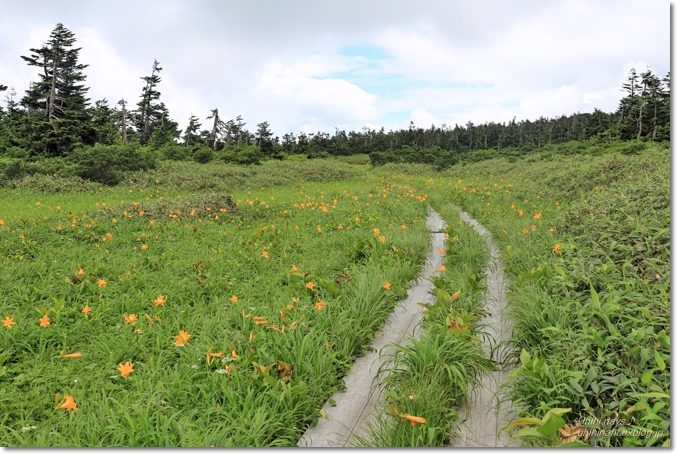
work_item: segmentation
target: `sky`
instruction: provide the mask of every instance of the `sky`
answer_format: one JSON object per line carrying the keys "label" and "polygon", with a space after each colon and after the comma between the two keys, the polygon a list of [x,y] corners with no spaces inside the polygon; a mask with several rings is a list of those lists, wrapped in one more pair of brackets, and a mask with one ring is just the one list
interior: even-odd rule
{"label": "sky", "polygon": [[58,2],[0,0],[0,83],[15,88],[19,99],[32,81],[38,80],[38,68],[28,66],[21,56],[42,45],[59,21],[74,32],[80,52],[80,62],[89,65],[84,71],[91,101],[106,98],[111,106],[123,98],[133,106],[138,102],[144,82],[139,78],[149,75],[155,58],[163,69],[158,90],[172,117],[183,128],[193,113],[208,130],[211,110],[217,108],[224,121],[242,115],[248,130],[255,131],[258,123],[267,121],[274,134],[344,130],[406,128],[411,122],[420,127],[519,120],[592,112],[594,107],[611,113],[625,94],[620,90],[632,67],[641,73],[649,68],[662,78],[670,71],[670,1],[651,0],[501,0],[378,0],[268,1],[198,0],[120,0],[113,2],[62,0]]}

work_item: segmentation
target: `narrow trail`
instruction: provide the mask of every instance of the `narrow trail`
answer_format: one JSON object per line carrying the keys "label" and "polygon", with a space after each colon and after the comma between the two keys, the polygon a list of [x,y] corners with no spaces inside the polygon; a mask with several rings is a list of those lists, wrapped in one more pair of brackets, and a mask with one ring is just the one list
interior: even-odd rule
{"label": "narrow trail", "polygon": [[[430,292],[434,285],[427,279],[431,276],[437,276],[443,259],[439,252],[444,246],[444,233],[445,223],[436,211],[429,209],[427,227],[431,233],[431,245],[420,277],[409,290],[407,298],[398,303],[394,311],[369,345],[373,349],[355,361],[351,370],[344,379],[346,390],[335,394],[324,406],[321,411],[324,417],[319,418],[317,425],[308,429],[296,445],[303,447],[342,447],[351,446],[357,436],[366,436],[368,424],[382,404],[377,392],[372,394],[378,370],[393,354],[393,349],[385,347],[390,344],[400,344],[407,334],[412,333],[416,338],[419,325],[425,311],[417,302],[434,303]],[[481,390],[471,395],[468,410],[460,414],[462,423],[458,429],[460,437],[454,447],[486,447],[504,446],[509,443],[505,436],[501,439],[496,438],[499,428],[507,424],[508,410],[491,405],[497,401],[495,395],[499,385],[505,378],[505,371],[498,370],[483,378]],[[497,342],[505,338],[505,327],[502,323],[501,313],[506,302],[503,269],[498,250],[487,231],[467,214],[458,209],[463,220],[472,225],[477,232],[486,238],[492,259],[486,268],[488,285],[486,308],[490,314],[483,322],[493,324],[487,331]],[[488,344],[485,348],[489,357],[492,347]]]}
{"label": "narrow trail", "polygon": [[490,232],[467,213],[451,204],[460,214],[461,219],[473,227],[475,231],[485,239],[490,256],[490,260],[484,271],[488,288],[485,293],[485,308],[488,314],[480,323],[487,324],[486,331],[492,339],[483,341],[484,353],[498,362],[498,369],[490,372],[482,376],[480,388],[469,392],[469,403],[460,410],[460,422],[457,426],[459,437],[452,443],[451,447],[506,447],[511,444],[508,435],[504,432],[497,436],[501,428],[509,424],[514,413],[509,403],[498,403],[498,389],[507,379],[508,371],[505,367],[505,353],[501,348],[509,336],[510,328],[505,316],[507,282],[504,273],[504,267],[498,247],[493,241]]}

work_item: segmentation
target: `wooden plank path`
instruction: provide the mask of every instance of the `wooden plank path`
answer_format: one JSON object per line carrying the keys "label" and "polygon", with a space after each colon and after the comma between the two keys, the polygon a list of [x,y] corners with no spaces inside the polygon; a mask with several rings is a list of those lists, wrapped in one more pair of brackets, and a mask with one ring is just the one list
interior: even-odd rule
{"label": "wooden plank path", "polygon": [[499,386],[506,381],[508,372],[505,368],[505,353],[501,345],[509,336],[510,327],[504,315],[506,304],[506,282],[503,263],[500,258],[500,251],[492,239],[490,232],[460,208],[453,206],[460,214],[461,219],[473,227],[476,232],[485,238],[490,256],[490,260],[484,271],[488,288],[485,294],[485,308],[488,314],[481,322],[488,325],[486,331],[492,340],[483,340],[485,355],[499,362],[497,369],[482,376],[480,388],[469,392],[469,403],[460,410],[460,422],[456,429],[460,436],[453,442],[452,447],[506,447],[511,444],[505,431],[498,437],[499,430],[509,424],[514,414],[510,403],[500,403],[498,399]]}
{"label": "wooden plank path", "polygon": [[[438,269],[442,263],[442,257],[439,253],[439,249],[444,247],[443,220],[437,212],[430,210],[426,222],[432,236],[431,246],[420,279],[409,289],[407,298],[399,303],[381,330],[370,344],[374,350],[356,360],[348,375],[344,379],[346,390],[335,394],[320,411],[327,418],[319,418],[317,425],[308,429],[297,444],[302,447],[349,447],[354,441],[353,435],[365,436],[366,426],[369,418],[373,413],[379,398],[372,388],[376,383],[375,379],[380,366],[392,356],[393,350],[388,348],[384,349],[387,344],[401,343],[407,333],[412,333],[423,316],[424,309],[416,303],[423,302],[432,303],[432,297],[429,293],[433,286],[426,278],[439,273]],[[337,406],[329,404],[333,399]],[[380,350],[382,357],[378,358]]]}
{"label": "wooden plank path", "polygon": [[[373,349],[364,356],[357,359],[348,375],[344,379],[346,390],[335,394],[321,410],[324,417],[320,418],[316,426],[309,428],[298,442],[299,447],[350,447],[355,441],[355,436],[366,436],[368,423],[383,405],[373,387],[378,383],[377,375],[380,365],[389,361],[394,349],[385,347],[390,344],[401,344],[407,333],[412,333],[416,337],[424,309],[417,302],[434,303],[430,292],[433,286],[427,277],[439,275],[439,268],[443,259],[439,252],[444,246],[444,222],[438,213],[430,208],[426,223],[433,239],[420,279],[409,289],[407,298],[400,302],[373,341],[369,345]],[[460,437],[454,447],[487,447],[506,446],[508,442],[505,436],[498,440],[496,436],[499,428],[507,424],[509,409],[492,405],[497,401],[495,395],[499,385],[505,378],[505,371],[498,370],[482,378],[483,387],[471,395],[468,409],[461,413],[462,423],[458,429]],[[506,301],[503,270],[498,251],[487,231],[464,212],[460,211],[461,218],[473,226],[478,233],[485,236],[492,258],[486,270],[488,283],[487,308],[490,315],[482,321],[493,324],[486,330],[496,340],[503,340],[506,336],[501,314]],[[485,347],[488,356],[493,346],[488,343]]]}

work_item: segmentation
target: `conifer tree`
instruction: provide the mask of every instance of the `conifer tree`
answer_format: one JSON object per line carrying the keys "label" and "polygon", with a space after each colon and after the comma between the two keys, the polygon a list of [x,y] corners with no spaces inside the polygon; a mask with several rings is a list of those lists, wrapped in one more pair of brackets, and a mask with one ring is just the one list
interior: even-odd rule
{"label": "conifer tree", "polygon": [[29,120],[26,125],[27,145],[34,150],[41,150],[51,155],[64,155],[69,153],[75,145],[82,142],[87,133],[84,125],[89,118],[87,107],[89,100],[85,95],[88,90],[83,83],[87,77],[82,72],[88,65],[78,63],[78,55],[81,48],[72,48],[76,40],[74,34],[59,22],[50,35],[50,39],[40,48],[31,48],[31,56],[20,56],[31,66],[41,68],[40,81],[32,83],[21,102],[26,109]]}

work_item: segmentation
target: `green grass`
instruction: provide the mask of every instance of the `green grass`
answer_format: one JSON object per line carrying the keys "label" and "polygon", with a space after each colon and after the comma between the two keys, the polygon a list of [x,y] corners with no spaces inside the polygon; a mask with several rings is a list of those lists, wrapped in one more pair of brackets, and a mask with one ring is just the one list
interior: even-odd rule
{"label": "green grass", "polygon": [[[510,283],[509,308],[515,325],[510,342],[518,366],[505,390],[505,397],[518,406],[520,415],[542,416],[551,408],[569,408],[564,421],[571,424],[589,417],[598,423],[610,417],[624,422],[625,435],[581,437],[587,445],[604,446],[669,445],[670,349],[670,268],[669,149],[651,147],[635,155],[614,154],[595,157],[553,157],[549,160],[522,160],[511,162],[499,159],[450,170],[450,197],[488,228],[501,247]],[[562,441],[551,435],[538,444],[554,445]],[[587,430],[606,430],[603,423]],[[647,438],[637,437],[640,432],[654,435]]]}
{"label": "green grass", "polygon": [[[266,188],[235,186],[228,196],[214,189],[200,193],[193,182],[182,183],[177,180],[53,194],[30,190],[4,190],[0,211],[0,271],[2,318],[11,318],[17,324],[0,328],[0,446],[293,446],[319,414],[318,410],[338,388],[354,357],[359,355],[418,271],[427,247],[424,199],[404,181],[370,175],[327,183],[302,181],[290,186],[266,185],[255,178],[249,182]],[[73,396],[79,412],[58,408],[66,394]],[[135,365],[127,380],[115,369],[127,360]],[[180,330],[192,334],[185,346],[174,346]],[[61,351],[83,354],[78,358],[62,358]],[[51,324],[42,328],[38,320],[46,314]],[[134,314],[138,319],[134,325],[126,323],[125,317]],[[158,296],[167,297],[163,307],[153,303]],[[306,171],[312,175],[319,167],[314,162]],[[81,310],[87,305],[92,311],[89,319]],[[222,357],[206,357],[211,348]],[[356,172],[343,164],[347,177]],[[386,280],[393,285],[388,291],[382,287]]]}
{"label": "green grass", "polygon": [[[430,201],[447,223],[445,248],[440,253],[445,257],[445,269],[432,277],[434,304],[427,304],[419,340],[409,336],[407,343],[395,346],[394,357],[382,366],[380,373],[389,372],[379,384],[379,391],[389,405],[379,412],[365,437],[356,439],[359,445],[377,447],[441,447],[455,437],[453,427],[458,418],[457,409],[468,401],[468,392],[480,384],[480,375],[492,368],[493,362],[485,356],[481,342],[484,337],[488,337],[480,320],[485,313],[483,295],[486,288],[483,270],[489,258],[484,239],[459,218],[459,214],[436,189],[434,179],[423,181],[427,192],[432,194]],[[424,423],[410,421],[405,415],[426,419]]]}

